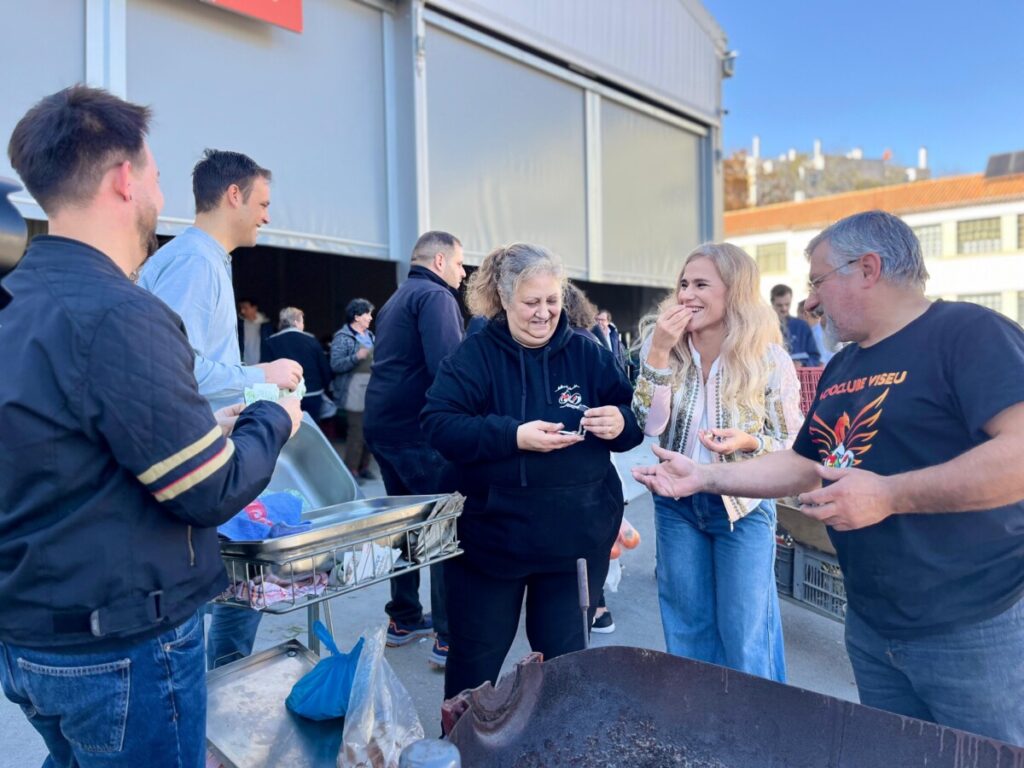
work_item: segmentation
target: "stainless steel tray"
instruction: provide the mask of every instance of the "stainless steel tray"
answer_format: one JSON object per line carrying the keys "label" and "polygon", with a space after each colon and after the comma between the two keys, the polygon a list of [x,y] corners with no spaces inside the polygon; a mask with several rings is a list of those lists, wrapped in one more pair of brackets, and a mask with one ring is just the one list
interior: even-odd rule
{"label": "stainless steel tray", "polygon": [[274,613],[286,613],[387,579],[399,573],[415,570],[461,554],[457,540],[456,519],[461,514],[464,498],[458,494],[409,497],[383,497],[337,505],[312,512],[305,516],[314,523],[309,530],[289,536],[261,541],[225,541],[221,543],[221,553],[232,587],[215,601],[221,603]]}
{"label": "stainless steel tray", "polygon": [[297,490],[307,499],[313,508],[318,509],[361,498],[363,494],[349,471],[330,442],[322,433],[308,414],[304,413],[299,429],[282,450],[267,488],[268,493]]}
{"label": "stainless steel tray", "polygon": [[340,541],[362,536],[386,536],[389,528],[394,530],[410,523],[425,520],[439,500],[447,498],[443,495],[425,496],[389,496],[353,501],[313,510],[303,515],[303,519],[314,523],[307,531],[273,539],[250,541],[221,541],[221,555],[271,563],[286,563]]}
{"label": "stainless steel tray", "polygon": [[294,684],[320,660],[295,639],[217,669],[208,674],[207,741],[210,750],[226,768],[255,768],[287,766],[297,768],[335,768],[342,739],[343,719],[318,722],[299,717],[287,710],[284,703]]}

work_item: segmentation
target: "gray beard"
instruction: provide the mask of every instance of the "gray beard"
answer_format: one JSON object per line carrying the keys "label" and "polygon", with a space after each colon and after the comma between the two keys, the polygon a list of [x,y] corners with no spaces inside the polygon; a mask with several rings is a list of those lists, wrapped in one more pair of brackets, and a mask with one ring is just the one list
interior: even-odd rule
{"label": "gray beard", "polygon": [[835,330],[836,326],[831,317],[826,314],[823,318],[824,323],[822,339],[828,350],[833,352],[837,350],[842,343]]}

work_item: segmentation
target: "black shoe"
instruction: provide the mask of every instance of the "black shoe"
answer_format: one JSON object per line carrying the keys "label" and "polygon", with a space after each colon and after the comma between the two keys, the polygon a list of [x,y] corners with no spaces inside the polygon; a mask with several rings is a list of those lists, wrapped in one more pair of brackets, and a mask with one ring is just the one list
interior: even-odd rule
{"label": "black shoe", "polygon": [[615,631],[615,624],[610,611],[606,611],[595,619],[592,625],[592,633],[609,634]]}

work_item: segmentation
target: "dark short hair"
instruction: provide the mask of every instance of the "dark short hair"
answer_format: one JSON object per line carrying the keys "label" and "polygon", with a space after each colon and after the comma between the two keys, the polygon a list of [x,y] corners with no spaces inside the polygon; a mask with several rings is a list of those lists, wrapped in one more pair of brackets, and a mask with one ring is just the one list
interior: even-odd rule
{"label": "dark short hair", "polygon": [[461,241],[453,235],[444,231],[428,231],[420,236],[413,248],[411,258],[412,262],[431,259],[438,251],[443,250],[449,252],[457,245],[462,246]]}
{"label": "dark short hair", "polygon": [[368,312],[372,312],[376,309],[370,301],[363,298],[355,298],[348,303],[345,309],[345,322],[350,323],[358,316],[362,315]]}
{"label": "dark short hair", "polygon": [[67,204],[87,202],[93,198],[104,175],[112,166],[127,160],[141,166],[145,163],[144,145],[151,115],[150,108],[125,101],[104,90],[81,85],[74,85],[45,97],[28,111],[15,126],[8,145],[8,158],[28,190],[48,215]]}
{"label": "dark short hair", "polygon": [[770,297],[772,301],[779,297],[788,295],[792,295],[793,291],[788,285],[782,284],[778,284],[773,286],[770,292]]}
{"label": "dark short hair", "polygon": [[270,171],[260,166],[248,156],[236,152],[211,149],[205,149],[203,158],[195,165],[192,174],[196,213],[202,213],[214,210],[218,206],[225,191],[233,184],[237,185],[243,193],[243,199],[247,201],[257,176],[271,182],[272,176]]}
{"label": "dark short hair", "polygon": [[241,296],[236,299],[236,304],[239,305],[246,303],[258,308],[259,306],[258,302],[253,298],[249,296]]}

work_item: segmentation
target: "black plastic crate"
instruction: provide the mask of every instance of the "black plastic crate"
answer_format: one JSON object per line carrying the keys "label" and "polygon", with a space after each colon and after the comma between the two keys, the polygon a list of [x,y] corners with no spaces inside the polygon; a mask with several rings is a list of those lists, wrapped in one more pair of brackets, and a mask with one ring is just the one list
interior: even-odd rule
{"label": "black plastic crate", "polygon": [[793,594],[794,578],[794,544],[788,544],[780,537],[776,536],[775,579],[779,593],[790,596]]}
{"label": "black plastic crate", "polygon": [[794,599],[817,609],[821,612],[840,621],[845,619],[847,601],[844,581],[837,559],[831,555],[796,544],[794,551],[794,572],[793,595]]}

